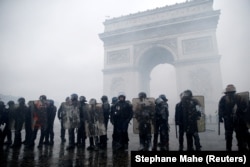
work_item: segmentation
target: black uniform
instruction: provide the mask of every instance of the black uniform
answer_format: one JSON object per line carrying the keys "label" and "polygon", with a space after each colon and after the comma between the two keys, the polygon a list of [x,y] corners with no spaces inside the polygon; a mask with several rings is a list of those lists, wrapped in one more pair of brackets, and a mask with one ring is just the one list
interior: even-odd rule
{"label": "black uniform", "polygon": [[168,106],[167,102],[163,102],[159,104],[156,104],[155,108],[154,125],[154,137],[153,144],[153,148],[155,151],[157,147],[158,135],[160,132],[160,145],[161,151],[167,151],[169,148],[169,128],[168,121],[169,113]]}
{"label": "black uniform", "polygon": [[117,97],[113,97],[112,100],[112,104],[110,110],[110,121],[113,126],[112,142],[112,147],[115,147],[115,143],[118,143],[119,139],[118,136],[117,125],[115,125],[115,123],[117,124],[117,122],[114,121],[118,119],[116,117],[117,115],[115,107],[116,102],[117,104],[118,99]]}
{"label": "black uniform", "polygon": [[65,135],[65,131],[66,131],[64,127],[63,126],[63,118],[65,114],[65,111],[63,111],[63,104],[61,104],[58,110],[57,116],[60,121],[61,126],[60,133],[61,142],[63,143],[66,142]]}
{"label": "black uniform", "polygon": [[107,98],[103,98],[102,96],[102,102],[103,102],[102,106],[102,110],[104,115],[104,121],[106,133],[106,135],[104,135],[100,136],[100,147],[102,148],[106,148],[107,146],[107,131],[109,118],[110,112],[110,104],[108,102]]}
{"label": "black uniform", "polygon": [[54,102],[50,100],[49,103],[47,117],[48,115],[48,124],[45,137],[45,144],[49,145],[53,145],[54,143],[54,122],[56,114],[57,109],[55,105],[54,107]]}
{"label": "black uniform", "polygon": [[199,151],[201,147],[199,138],[198,131],[197,120],[201,117],[201,113],[196,108],[197,105],[199,105],[198,101],[192,98],[192,96],[184,96],[182,99],[182,101],[183,119],[182,123],[184,128],[184,132],[186,132],[187,144],[187,150],[190,151],[194,150],[193,147],[193,139],[194,139],[196,150]]}
{"label": "black uniform", "polygon": [[83,100],[85,101],[80,101],[80,124],[78,129],[77,130],[77,146],[80,147],[85,147],[86,134],[85,129],[85,123],[86,115],[88,104],[84,103],[87,101]]}
{"label": "black uniform", "polygon": [[183,150],[184,144],[183,146],[184,138],[184,132],[183,117],[183,113],[182,106],[181,102],[180,102],[176,104],[175,111],[175,120],[176,126],[179,126],[179,151],[183,151]]}
{"label": "black uniform", "polygon": [[[4,119],[3,118],[5,109],[5,105],[3,101],[0,101],[0,126],[4,124]],[[1,128],[0,129],[0,147],[4,146],[3,145],[3,141],[4,143],[3,138],[3,132]]]}
{"label": "black uniform", "polygon": [[128,127],[129,123],[133,116],[132,105],[127,101],[125,101],[125,96],[123,100],[118,99],[120,100],[115,104],[115,117],[113,118],[114,126],[116,127],[114,127],[117,131],[117,143],[115,140],[115,149],[127,149],[128,147],[129,138],[128,135]]}
{"label": "black uniform", "polygon": [[18,147],[21,146],[22,143],[21,138],[21,131],[23,127],[25,120],[25,116],[28,112],[29,110],[27,106],[23,103],[20,103],[16,110],[15,111],[14,115],[15,125],[14,124],[15,131],[15,135],[14,142],[12,146],[14,147]]}
{"label": "black uniform", "polygon": [[233,92],[228,92],[220,99],[219,104],[219,121],[222,122],[224,121],[225,132],[226,144],[226,149],[227,151],[231,151],[232,146],[233,134],[234,130],[236,133],[236,138],[238,143],[238,147],[239,151],[246,150],[247,148],[248,129],[244,120],[244,111],[247,107],[247,104],[243,101],[245,100],[241,100],[241,96],[238,95]]}
{"label": "black uniform", "polygon": [[9,101],[8,103],[9,107],[10,108],[6,109],[3,115],[3,121],[5,124],[5,126],[3,132],[3,143],[6,137],[7,137],[7,142],[4,144],[11,145],[12,143],[12,139],[11,126],[11,122],[12,124],[14,120],[15,104],[13,101]]}

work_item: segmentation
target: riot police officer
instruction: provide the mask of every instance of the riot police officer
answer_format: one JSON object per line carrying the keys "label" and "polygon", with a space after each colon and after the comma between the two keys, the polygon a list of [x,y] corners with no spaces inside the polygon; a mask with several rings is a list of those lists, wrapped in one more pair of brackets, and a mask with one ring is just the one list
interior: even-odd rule
{"label": "riot police officer", "polygon": [[35,123],[33,126],[33,128],[31,140],[27,146],[29,147],[33,147],[35,145],[35,141],[37,137],[38,130],[40,129],[40,137],[39,142],[37,148],[41,149],[43,147],[43,143],[45,138],[48,122],[48,115],[47,117],[48,109],[48,103],[46,95],[42,95],[39,97],[39,101],[35,101],[32,105],[32,102],[30,108],[31,108],[32,118]]}
{"label": "riot police officer", "polygon": [[21,97],[21,98],[18,99],[18,101],[19,105],[15,111],[14,115],[15,125],[14,124],[15,131],[14,144],[13,142],[12,148],[20,147],[22,143],[21,136],[22,138],[21,133],[21,131],[23,127],[24,121],[25,123],[25,115],[27,114],[29,109],[28,108],[25,103],[25,99]]}
{"label": "riot police officer", "polygon": [[[61,128],[60,133],[61,143],[62,143],[66,142],[65,133],[65,129],[63,125],[64,124],[63,119],[63,118],[65,115],[65,111],[63,111],[63,103],[62,103],[59,108],[57,115],[58,119],[60,120]],[[66,97],[65,102],[65,103],[69,105],[70,103],[70,97]]]}
{"label": "riot police officer", "polygon": [[14,119],[15,108],[15,104],[14,101],[10,101],[7,103],[9,107],[5,110],[3,118],[5,124],[6,124],[3,131],[3,142],[5,139],[6,136],[7,138],[7,142],[3,144],[11,145],[12,143],[12,139],[11,124],[13,123]]}
{"label": "riot police officer", "polygon": [[233,84],[229,84],[226,88],[224,97],[222,96],[219,102],[219,120],[220,122],[224,122],[225,133],[226,143],[226,150],[231,152],[232,148],[233,133],[235,130],[236,134],[236,138],[238,143],[238,149],[239,151],[243,151],[247,150],[247,146],[248,130],[247,126],[244,120],[244,112],[247,108],[247,103],[242,100],[240,95],[237,95],[235,86]]}
{"label": "riot police officer", "polygon": [[193,145],[193,138],[194,140],[196,151],[200,151],[201,149],[200,140],[198,132],[198,128],[197,121],[201,116],[201,112],[198,110],[197,109],[199,105],[199,102],[195,99],[193,97],[192,92],[191,90],[187,90],[183,92],[183,97],[181,100],[182,107],[183,113],[183,119],[181,122],[181,124],[183,124],[185,134],[186,132],[187,144],[187,151],[192,151],[194,150]]}
{"label": "riot police officer", "polygon": [[[77,127],[71,126],[68,130],[69,140],[69,144],[67,148],[67,150],[73,149],[75,146],[75,128]],[[70,98],[71,102],[71,104],[73,107],[73,109],[77,111],[78,110],[79,110],[80,106],[78,100],[78,95],[74,93],[75,94],[72,94]],[[76,116],[80,118],[80,111],[79,111],[79,115]],[[70,112],[72,112],[71,110]]]}
{"label": "riot police officer", "polygon": [[57,108],[54,104],[54,100],[49,100],[48,111],[47,116],[48,116],[47,120],[48,118],[48,122],[45,138],[45,144],[50,145],[54,145],[54,122],[56,114]]}
{"label": "riot police officer", "polygon": [[[180,102],[176,104],[175,109],[175,126],[178,126],[179,128],[179,151],[183,151],[184,145],[183,146],[184,138],[184,127],[182,119],[183,121],[183,113],[181,100],[183,95],[183,93],[181,93],[180,96]],[[177,132],[176,133],[177,135]]]}
{"label": "riot police officer", "polygon": [[[169,128],[168,122],[169,112],[166,98],[165,95],[162,95],[156,99],[155,102],[156,106],[155,107],[154,126],[154,132],[153,149],[151,150],[156,151],[157,149],[158,134],[160,133],[160,150],[163,151],[168,151],[169,149]],[[166,101],[165,101],[161,98],[164,98]]]}
{"label": "riot police officer", "polygon": [[87,101],[85,96],[80,96],[79,100],[80,104],[80,124],[78,129],[77,130],[77,147],[83,147],[84,149],[85,145],[86,134],[85,131],[85,120],[88,104],[86,103]]}
{"label": "riot police officer", "polygon": [[106,148],[107,146],[107,132],[108,124],[110,113],[110,105],[108,101],[108,97],[105,95],[104,94],[101,98],[102,104],[102,109],[104,116],[104,121],[106,133],[106,135],[104,135],[100,136],[100,147],[102,148]]}
{"label": "riot police officer", "polygon": [[140,100],[140,108],[139,112],[135,112],[135,117],[137,120],[139,124],[139,136],[140,146],[139,150],[142,151],[147,151],[150,149],[151,145],[151,137],[152,139],[151,130],[151,124],[153,121],[154,113],[154,109],[152,108],[151,110],[150,106],[146,105],[144,102],[147,97],[146,93],[144,92],[140,92],[138,95],[138,96]]}
{"label": "riot police officer", "polygon": [[[88,133],[89,139],[89,144],[90,144],[87,148],[87,150],[93,150],[98,151],[99,149],[99,137],[98,124],[100,113],[98,113],[97,108],[97,104],[96,99],[92,98],[89,100],[89,104],[90,106],[88,111],[86,120],[88,124],[88,129],[89,135]],[[103,115],[102,116],[103,118]]]}
{"label": "riot police officer", "polygon": [[128,136],[128,129],[129,123],[133,116],[132,105],[126,101],[126,97],[124,93],[120,93],[118,96],[118,101],[115,105],[115,115],[113,122],[114,120],[114,124],[116,124],[117,136],[117,142],[114,143],[115,147],[114,145],[114,150],[123,149],[127,150],[128,148],[129,137]]}
{"label": "riot police officer", "polygon": [[118,124],[117,120],[116,116],[117,118],[117,114],[115,110],[115,104],[117,103],[118,99],[117,97],[113,97],[112,99],[110,113],[110,121],[113,126],[112,142],[112,147],[114,147],[116,142],[117,143],[118,143],[118,139],[120,139],[116,136],[118,135],[117,130],[117,124]]}
{"label": "riot police officer", "polygon": [[[4,116],[5,109],[5,105],[3,101],[0,101],[0,126],[4,124],[3,116]],[[3,141],[4,143],[3,136],[3,132],[1,128],[0,129],[0,149],[3,145]]]}

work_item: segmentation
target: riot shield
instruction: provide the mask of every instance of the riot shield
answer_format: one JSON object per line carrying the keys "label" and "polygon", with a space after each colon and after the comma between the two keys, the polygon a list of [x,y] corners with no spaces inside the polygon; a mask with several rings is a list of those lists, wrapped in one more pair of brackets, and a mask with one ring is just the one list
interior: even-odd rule
{"label": "riot shield", "polygon": [[102,104],[101,103],[97,103],[94,111],[89,108],[91,107],[88,107],[87,112],[87,120],[89,121],[85,121],[85,129],[87,137],[91,137],[98,136],[106,135],[106,132],[104,120],[104,116],[102,108]]}
{"label": "riot shield", "polygon": [[32,129],[37,128],[45,128],[46,130],[47,126],[47,115],[48,103],[47,101],[43,103],[43,102],[39,100],[34,100],[36,101],[30,101],[29,104],[31,109],[31,113],[32,117],[31,116],[32,125]]}
{"label": "riot shield", "polygon": [[80,113],[79,106],[74,107],[71,103],[67,103],[65,102],[63,103],[62,104],[62,115],[63,127],[66,129],[76,128],[79,127],[80,123]]}
{"label": "riot shield", "polygon": [[246,123],[248,128],[250,128],[250,114],[249,99],[249,92],[245,91],[247,92],[241,92],[236,94],[239,95],[241,97],[240,100],[240,104],[244,105],[244,106],[246,105],[247,107],[244,111],[244,119]]}
{"label": "riot shield", "polygon": [[[135,117],[135,114],[140,112],[141,108],[142,110],[142,104],[145,108],[146,107],[153,112],[155,112],[155,99],[150,97],[149,98],[145,98],[142,102],[139,98],[133,98],[132,101],[133,110],[134,114],[133,119],[133,133],[135,134],[139,134],[139,123]],[[153,121],[151,121],[151,133],[154,133],[154,128]]]}
{"label": "riot shield", "polygon": [[206,121],[205,114],[205,105],[204,96],[193,96],[193,98],[197,100],[199,102],[199,106],[198,110],[201,112],[201,116],[199,120],[197,120],[198,132],[205,132],[206,130],[206,123],[205,119]]}

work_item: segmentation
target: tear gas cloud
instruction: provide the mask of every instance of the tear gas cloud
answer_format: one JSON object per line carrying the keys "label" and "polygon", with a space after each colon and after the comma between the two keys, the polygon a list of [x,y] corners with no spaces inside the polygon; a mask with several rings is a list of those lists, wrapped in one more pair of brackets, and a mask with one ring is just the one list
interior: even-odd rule
{"label": "tear gas cloud", "polygon": [[[72,0],[74,1],[44,0],[33,1],[29,0],[20,1],[16,0],[11,1],[3,0],[0,3],[0,72],[1,80],[0,94],[16,96],[22,96],[29,100],[37,99],[42,93],[58,102],[64,101],[65,97],[73,93],[86,96],[88,101],[91,98],[96,98],[99,102],[103,92],[103,75],[102,71],[104,62],[104,51],[103,42],[99,39],[98,35],[104,31],[103,22],[107,19],[144,11],[178,3],[185,2],[180,0],[152,0],[141,1],[123,0],[117,1],[113,0],[101,1],[94,0],[90,1]],[[222,87],[225,88],[227,84],[231,83],[235,84],[237,91],[249,91],[250,82],[249,73],[250,69],[249,65],[250,59],[249,53],[250,49],[250,24],[247,17],[250,15],[250,2],[247,0],[235,1],[237,0],[214,0],[214,10],[220,9],[221,13],[217,29],[217,34],[218,49],[221,56]],[[178,100],[178,96],[180,92],[176,92],[176,86],[175,71],[174,67],[168,64],[162,64],[155,67],[150,74],[151,80],[150,84],[152,96],[157,96],[162,93],[166,94],[172,107]],[[163,73],[166,77],[162,77]]]}

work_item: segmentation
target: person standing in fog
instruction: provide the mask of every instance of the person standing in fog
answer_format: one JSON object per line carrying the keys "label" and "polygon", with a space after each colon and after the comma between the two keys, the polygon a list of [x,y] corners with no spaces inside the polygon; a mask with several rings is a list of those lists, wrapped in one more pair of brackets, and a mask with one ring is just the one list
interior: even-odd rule
{"label": "person standing in fog", "polygon": [[244,119],[245,114],[244,113],[245,110],[247,110],[247,104],[244,100],[243,101],[241,96],[236,94],[236,89],[234,85],[233,84],[229,84],[226,88],[224,94],[225,92],[225,95],[221,97],[220,101],[219,102],[219,122],[222,123],[224,122],[225,133],[226,145],[226,150],[228,151],[232,151],[232,146],[233,134],[234,130],[236,133],[236,137],[238,144],[238,150],[241,151],[246,151],[247,149],[247,139],[249,135],[248,128]]}
{"label": "person standing in fog", "polygon": [[[93,150],[98,151],[99,149],[99,136],[98,123],[99,117],[97,109],[97,104],[96,99],[92,98],[89,101],[89,109],[87,113],[86,121],[88,125],[88,129],[89,145],[87,148],[87,150]],[[102,116],[103,118],[103,115]]]}
{"label": "person standing in fog", "polygon": [[125,101],[126,97],[124,93],[120,93],[118,97],[118,101],[115,105],[115,109],[117,125],[117,133],[118,141],[115,145],[114,150],[123,149],[127,150],[128,148],[129,137],[128,136],[128,129],[129,123],[133,116],[132,106],[129,102]]}
{"label": "person standing in fog", "polygon": [[54,122],[56,114],[57,109],[55,105],[54,106],[54,101],[52,100],[48,100],[48,114],[47,112],[48,120],[48,124],[45,137],[45,144],[48,145],[54,145]]}
{"label": "person standing in fog", "polygon": [[[71,101],[71,106],[73,107],[73,111],[68,111],[66,112],[71,112],[72,116],[73,117],[68,119],[73,119],[69,121],[72,121],[69,130],[68,128],[69,140],[69,144],[67,148],[67,150],[69,150],[74,149],[75,145],[75,129],[79,127],[80,123],[80,105],[78,101],[78,95],[76,94],[72,94],[70,99]],[[77,121],[78,119],[79,117],[79,124],[74,120],[76,116],[77,118],[78,116]],[[74,124],[77,123],[78,125]]]}
{"label": "person standing in fog", "polygon": [[117,97],[113,97],[112,100],[111,105],[110,120],[110,121],[113,126],[112,142],[112,148],[114,148],[116,142],[117,144],[118,142],[118,138],[119,140],[118,136],[117,125],[118,123],[117,114],[115,110],[115,105],[118,101],[118,98]]}
{"label": "person standing in fog", "polygon": [[179,128],[179,151],[183,151],[184,146],[183,142],[184,144],[184,130],[183,117],[183,113],[181,101],[183,94],[182,92],[180,95],[180,102],[176,104],[175,111],[175,126],[178,126]]}
{"label": "person standing in fog", "polygon": [[169,128],[168,121],[169,113],[168,106],[164,100],[162,98],[158,97],[155,101],[156,106],[155,107],[154,124],[154,134],[153,147],[152,151],[157,151],[158,134],[160,134],[160,150],[163,151],[168,151],[169,149]]}
{"label": "person standing in fog", "polygon": [[134,113],[135,117],[139,124],[139,140],[140,144],[139,151],[149,151],[150,148],[151,150],[151,141],[152,137],[151,130],[151,123],[153,122],[154,112],[155,112],[153,107],[145,103],[147,96],[145,92],[140,92],[138,95],[139,101],[140,99],[140,103],[138,106],[139,109],[135,111],[134,109]]}
{"label": "person standing in fog", "polygon": [[100,147],[102,148],[106,148],[107,146],[107,132],[108,124],[110,113],[110,105],[108,101],[108,97],[105,95],[104,94],[101,98],[102,104],[102,109],[104,116],[104,121],[106,133],[106,135],[104,135],[100,136]]}
{"label": "person standing in fog", "polygon": [[191,91],[190,90],[186,90],[185,92],[184,90],[183,96],[181,100],[182,107],[183,113],[183,119],[181,123],[184,125],[184,132],[186,133],[187,143],[187,151],[192,151],[194,150],[193,145],[193,140],[194,140],[196,151],[200,151],[201,149],[200,140],[198,132],[198,128],[197,121],[201,116],[201,112],[196,108],[199,108],[200,104],[199,103],[196,99],[194,99]]}
{"label": "person standing in fog", "polygon": [[25,99],[23,98],[19,98],[18,101],[19,105],[15,111],[14,115],[15,125],[14,124],[15,132],[14,142],[13,145],[10,147],[15,148],[17,148],[21,146],[22,142],[21,130],[22,130],[25,120],[25,116],[28,112],[29,109],[28,108],[25,104]]}
{"label": "person standing in fog", "polygon": [[8,109],[6,109],[3,115],[3,121],[5,124],[5,126],[3,130],[3,143],[5,139],[5,137],[7,137],[7,141],[3,144],[9,145],[8,146],[12,144],[12,139],[11,124],[13,123],[14,119],[15,108],[15,104],[14,101],[10,101],[6,104],[8,104]]}
{"label": "person standing in fog", "polygon": [[[5,109],[5,105],[3,101],[0,101],[0,126],[3,125],[4,125],[4,120],[3,120]],[[0,129],[0,148],[2,148],[4,140],[3,139],[3,132],[1,128]]]}
{"label": "person standing in fog", "polygon": [[28,146],[31,141],[32,135],[32,117],[31,110],[30,101],[28,104],[28,109],[26,113],[25,114],[25,138],[23,142],[22,143],[26,146]]}
{"label": "person standing in fog", "polygon": [[[63,111],[63,104],[61,104],[58,111],[57,116],[60,122],[61,126],[60,135],[61,139],[61,143],[62,143],[66,142],[65,133],[66,130],[65,129],[63,125],[63,118],[65,115],[65,111]],[[66,97],[65,102],[66,103],[69,105],[70,103],[70,97]]]}
{"label": "person standing in fog", "polygon": [[87,101],[85,97],[86,96],[80,96],[79,100],[80,104],[80,125],[78,129],[77,130],[77,147],[83,147],[84,149],[85,145],[86,136],[85,127],[85,123],[86,115],[88,108],[88,104],[86,103]]}

